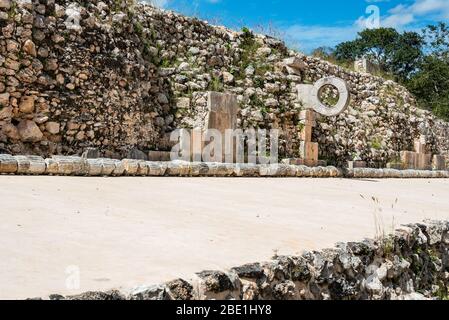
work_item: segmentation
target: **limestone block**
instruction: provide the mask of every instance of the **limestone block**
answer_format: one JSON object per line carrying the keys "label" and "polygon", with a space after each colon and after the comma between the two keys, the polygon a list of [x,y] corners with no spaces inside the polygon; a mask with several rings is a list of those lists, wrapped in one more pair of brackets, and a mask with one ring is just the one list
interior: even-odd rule
{"label": "limestone block", "polygon": [[444,156],[438,155],[434,155],[432,161],[432,166],[433,170],[446,170],[447,168],[446,164],[446,160]]}
{"label": "limestone block", "polygon": [[44,173],[51,175],[58,175],[59,172],[59,168],[58,163],[55,159],[50,158],[46,158],[48,159],[45,159],[46,167],[46,172]]}
{"label": "limestone block", "polygon": [[304,162],[311,161],[315,164],[318,160],[318,151],[319,151],[318,147],[318,143],[312,142],[301,141],[300,144],[300,155],[303,160],[304,158]]}
{"label": "limestone block", "polygon": [[238,177],[255,177],[260,175],[260,166],[253,164],[249,164],[239,163],[235,165],[234,171],[234,175]]}
{"label": "limestone block", "polygon": [[[53,156],[51,159],[53,163],[53,161],[57,164],[51,166],[51,170],[57,168],[57,174],[60,175],[70,175],[74,174],[75,169],[74,168],[74,161],[72,161],[69,157],[59,156]],[[50,159],[46,162],[50,163]]]}
{"label": "limestone block", "polygon": [[208,167],[208,169],[207,176],[222,177],[228,177],[233,175],[234,171],[234,164],[224,163],[207,163]]}
{"label": "limestone block", "polygon": [[297,166],[304,165],[304,160],[300,158],[290,158],[286,159],[283,159],[281,162],[281,163],[289,165],[293,165]]}
{"label": "limestone block", "polygon": [[[309,84],[299,84],[298,86],[297,84],[297,89],[299,100],[302,104],[303,107],[307,109],[313,109],[314,102],[311,95],[312,89],[313,89],[313,85]],[[301,116],[300,118],[301,120],[305,120],[306,119],[301,119]]]}
{"label": "limestone block", "polygon": [[215,92],[208,92],[208,102],[207,106],[208,110],[208,114],[206,119],[207,129],[215,129],[219,130],[223,135],[227,129],[236,129],[237,125],[237,115],[239,107],[236,95],[232,94],[226,94]]}
{"label": "limestone block", "polygon": [[111,176],[114,171],[116,168],[115,160],[111,159],[109,159],[103,158],[105,159],[101,159],[102,165],[103,166],[102,169],[101,175],[104,176]]}
{"label": "limestone block", "polygon": [[276,169],[272,168],[271,165],[260,165],[259,168],[259,173],[261,177],[274,176],[274,173],[276,173]]}
{"label": "limestone block", "polygon": [[393,162],[391,163],[387,163],[386,167],[389,169],[402,170],[403,168],[403,167],[402,163],[399,163]]}
{"label": "limestone block", "polygon": [[148,171],[148,175],[151,176],[163,176],[165,175],[168,168],[168,163],[163,162],[159,162],[149,161],[148,163],[147,161]]}
{"label": "limestone block", "polygon": [[323,167],[314,166],[310,168],[310,177],[315,178],[320,178],[324,177],[325,173],[325,169],[324,171]]}
{"label": "limestone block", "polygon": [[343,175],[342,171],[339,169],[333,166],[328,166],[327,168],[329,171],[329,177],[342,177]]}
{"label": "limestone block", "polygon": [[176,160],[178,161],[172,161],[167,163],[166,174],[169,176],[189,176],[190,174],[190,163],[185,161],[180,161]]}
{"label": "limestone block", "polygon": [[296,171],[296,176],[298,177],[302,177],[306,178],[310,177],[310,168],[304,165],[299,165]]}
{"label": "limestone block", "polygon": [[300,112],[299,119],[302,120],[303,120],[311,122],[315,122],[316,120],[316,113],[312,110],[303,110]]}
{"label": "limestone block", "polygon": [[297,175],[298,166],[294,165],[285,165],[285,170],[284,168],[285,176],[286,177],[296,177]]}
{"label": "limestone block", "polygon": [[348,161],[348,167],[349,169],[358,168],[363,168],[367,167],[367,163],[364,161]]}
{"label": "limestone block", "polygon": [[304,61],[297,57],[292,57],[285,59],[283,62],[283,64],[289,75],[301,75],[301,71],[304,71],[307,67]]}
{"label": "limestone block", "polygon": [[17,170],[17,174],[26,174],[35,175],[44,174],[46,169],[46,166],[45,161],[42,157],[38,156],[14,156],[17,162],[18,167]]}
{"label": "limestone block", "polygon": [[423,154],[419,153],[417,156],[417,162],[416,169],[421,170],[432,170],[432,155],[430,154]]}
{"label": "limestone block", "polygon": [[141,176],[147,176],[149,173],[149,168],[147,162],[147,161],[142,160],[138,160],[138,165],[136,175]]}
{"label": "limestone block", "polygon": [[417,157],[417,153],[409,151],[403,151],[401,152],[400,153],[400,158],[403,170],[404,169],[415,169],[417,166],[418,161]]}
{"label": "limestone block", "polygon": [[124,159],[123,161],[122,159],[122,164],[124,167],[124,174],[129,176],[133,176],[137,174],[138,168],[138,160],[130,159]]}
{"label": "limestone block", "polygon": [[87,171],[86,174],[90,176],[101,176],[102,174],[103,167],[103,163],[102,159],[87,159],[86,162],[86,167]]}
{"label": "limestone block", "polygon": [[304,141],[309,142],[312,140],[312,133],[313,127],[310,125],[306,125],[301,129],[300,136],[300,140]]}
{"label": "limestone block", "polygon": [[170,161],[170,152],[162,151],[149,151],[148,156],[149,161]]}
{"label": "limestone block", "polygon": [[89,147],[84,152],[83,151],[82,158],[89,159],[95,159],[100,158],[100,153],[98,149],[96,148]]}
{"label": "limestone block", "polygon": [[208,174],[208,172],[209,168],[207,164],[202,162],[193,162],[188,164],[189,168],[189,175],[197,177],[198,176],[204,176]]}
{"label": "limestone block", "polygon": [[43,136],[43,135],[39,128],[34,121],[30,120],[23,120],[18,124],[17,128],[22,141],[27,142],[37,142],[42,140]]}
{"label": "limestone block", "polygon": [[35,101],[36,97],[34,96],[24,96],[23,98],[22,96],[19,106],[19,111],[23,113],[33,113],[35,108]]}
{"label": "limestone block", "polygon": [[414,149],[416,153],[424,154],[427,153],[427,145],[420,140],[422,139],[415,139],[414,144]]}
{"label": "limestone block", "polygon": [[114,160],[114,163],[115,167],[112,173],[112,176],[121,176],[125,174],[125,167],[122,161],[118,160]]}
{"label": "limestone block", "polygon": [[12,156],[8,154],[0,154],[0,174],[4,173],[8,174],[12,174],[17,172],[18,168],[17,160]]}

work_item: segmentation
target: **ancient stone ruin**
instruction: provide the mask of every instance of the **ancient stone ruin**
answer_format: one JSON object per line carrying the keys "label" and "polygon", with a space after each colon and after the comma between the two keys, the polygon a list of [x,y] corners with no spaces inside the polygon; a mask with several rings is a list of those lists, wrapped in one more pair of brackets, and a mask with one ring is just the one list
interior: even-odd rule
{"label": "ancient stone ruin", "polygon": [[[354,72],[288,49],[281,41],[268,37],[211,26],[205,22],[128,1],[95,0],[87,2],[67,1],[4,1],[1,6],[0,87],[0,151],[15,155],[36,155],[47,157],[54,155],[80,156],[89,148],[97,149],[100,156],[113,159],[131,158],[165,160],[172,146],[168,138],[171,132],[178,128],[201,128],[208,114],[207,97],[210,91],[234,94],[239,108],[233,120],[238,128],[281,129],[280,156],[284,159],[299,159],[301,155],[316,161],[316,146],[308,142],[319,143],[318,158],[330,165],[345,167],[348,161],[357,159],[365,162],[368,167],[383,167],[401,157],[400,152],[413,149],[414,140],[426,133],[428,152],[448,158],[448,124],[417,108],[413,96],[396,83],[365,73]],[[328,115],[317,117],[310,142],[301,139],[304,106],[298,100],[297,87],[338,78],[343,80],[336,85],[343,94],[336,109],[343,109],[338,115],[319,103],[316,107]],[[422,123],[428,124],[429,132],[421,130]],[[347,107],[345,102],[350,96],[351,102]],[[317,97],[316,86],[311,95]]]}

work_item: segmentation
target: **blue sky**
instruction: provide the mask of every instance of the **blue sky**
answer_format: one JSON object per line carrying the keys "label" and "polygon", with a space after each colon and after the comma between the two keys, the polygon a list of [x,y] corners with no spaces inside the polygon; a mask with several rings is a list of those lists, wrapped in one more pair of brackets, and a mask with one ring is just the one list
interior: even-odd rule
{"label": "blue sky", "polygon": [[320,46],[333,46],[343,41],[351,40],[356,36],[357,32],[367,27],[394,27],[400,30],[418,30],[427,24],[439,21],[449,21],[449,0],[326,0],[197,0],[151,0],[158,6],[192,16],[207,20],[215,24],[221,24],[234,29],[239,29],[243,26],[247,26],[258,31],[272,29],[291,45],[307,53]]}

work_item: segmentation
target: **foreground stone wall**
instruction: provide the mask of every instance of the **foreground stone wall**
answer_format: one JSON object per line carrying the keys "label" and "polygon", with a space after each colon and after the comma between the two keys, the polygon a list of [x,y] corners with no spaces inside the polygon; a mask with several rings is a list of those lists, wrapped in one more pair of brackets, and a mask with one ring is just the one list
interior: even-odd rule
{"label": "foreground stone wall", "polygon": [[[365,74],[350,71],[321,60],[289,50],[278,40],[245,32],[238,33],[194,19],[142,5],[135,5],[132,0],[74,1],[63,0],[21,1],[3,0],[0,9],[0,151],[15,154],[56,155],[80,155],[88,147],[99,148],[102,156],[110,158],[145,157],[140,151],[169,150],[167,134],[176,128],[204,127],[207,107],[206,91],[225,91],[237,94],[239,103],[238,127],[281,128],[280,156],[295,157],[299,155],[300,111],[302,107],[297,100],[296,85],[313,82],[324,76],[337,76],[347,80],[351,93],[352,103],[347,111],[337,117],[319,119],[313,140],[320,143],[320,158],[338,166],[355,158],[364,160],[374,167],[399,158],[399,150],[413,150],[413,139],[426,133],[433,152],[449,155],[449,124],[434,118],[429,112],[417,109],[415,100],[404,88],[391,81]],[[281,62],[290,57],[297,57],[305,63],[305,69],[294,74]]]}
{"label": "foreground stone wall", "polygon": [[105,158],[88,159],[83,157],[69,156],[55,156],[45,159],[39,156],[13,156],[6,154],[0,154],[0,174],[31,175],[89,176],[102,176],[106,177],[135,176],[159,177],[164,176],[187,177],[243,177],[318,178],[395,178],[405,179],[416,178],[425,178],[429,179],[438,178],[449,178],[449,170],[407,170],[363,168],[341,169],[332,166],[322,167],[310,167],[302,165],[278,164],[263,165],[255,164],[213,163],[176,161],[151,161],[128,159],[120,160]]}
{"label": "foreground stone wall", "polygon": [[361,242],[340,243],[333,249],[306,252],[300,256],[276,256],[270,262],[248,264],[225,271],[204,271],[199,273],[191,280],[178,279],[161,285],[139,287],[126,293],[115,290],[104,292],[89,292],[75,296],[51,295],[45,299],[67,299],[74,300],[85,299],[114,300],[121,299],[144,300],[201,300],[214,299],[257,300],[326,300],[389,299],[393,300],[410,299],[448,299],[449,279],[449,221],[428,221],[424,223],[402,226],[391,236],[374,240],[365,240]]}

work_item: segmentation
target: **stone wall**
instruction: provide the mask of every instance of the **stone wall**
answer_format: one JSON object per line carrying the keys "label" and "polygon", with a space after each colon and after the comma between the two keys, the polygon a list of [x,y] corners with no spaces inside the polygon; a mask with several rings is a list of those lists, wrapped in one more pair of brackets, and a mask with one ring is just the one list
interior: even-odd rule
{"label": "stone wall", "polygon": [[44,299],[57,300],[61,299],[80,300],[90,299],[107,300],[127,299],[136,300],[199,300],[218,299],[249,300],[346,300],[387,299],[391,300],[448,299],[449,279],[449,221],[428,221],[424,223],[403,226],[396,231],[394,235],[376,240],[365,240],[361,242],[340,243],[333,249],[306,252],[300,256],[276,256],[270,262],[248,264],[225,271],[204,271],[196,274],[195,278],[191,280],[178,279],[161,285],[138,287],[126,293],[115,290],[105,292],[89,292],[75,296],[50,295]]}
{"label": "stone wall", "polygon": [[[319,119],[313,138],[320,143],[320,157],[335,165],[342,165],[345,161],[360,158],[375,166],[397,158],[400,150],[412,150],[413,139],[426,132],[434,152],[449,155],[449,124],[436,119],[428,112],[417,109],[415,100],[404,88],[391,81],[347,70],[324,61],[291,51],[281,41],[247,32],[238,33],[192,18],[142,5],[135,5],[132,0],[75,1],[57,0],[0,0],[0,151],[14,154],[55,155],[79,155],[88,147],[97,147],[106,158],[121,158],[144,151],[170,149],[166,135],[176,128],[204,127],[207,107],[206,91],[227,91],[237,95],[239,103],[238,127],[282,128],[280,155],[295,158],[299,152],[300,111],[302,107],[297,101],[296,84],[313,82],[324,76],[335,75],[348,81],[352,98],[350,109],[337,117]],[[299,57],[307,67],[298,74],[289,73],[282,62],[289,57]]]}

